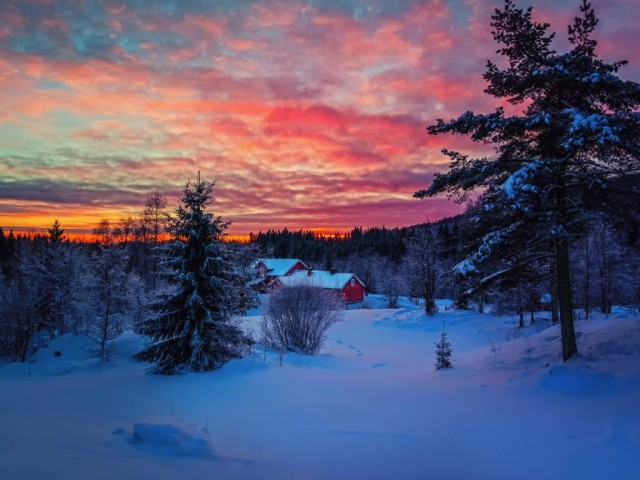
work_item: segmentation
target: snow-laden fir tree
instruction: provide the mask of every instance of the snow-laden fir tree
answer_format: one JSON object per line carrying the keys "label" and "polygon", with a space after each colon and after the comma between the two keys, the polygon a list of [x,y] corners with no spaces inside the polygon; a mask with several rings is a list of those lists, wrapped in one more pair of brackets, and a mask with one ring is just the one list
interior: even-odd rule
{"label": "snow-laden fir tree", "polygon": [[233,321],[233,316],[247,306],[244,281],[226,258],[223,240],[223,233],[229,224],[207,210],[213,199],[214,183],[201,180],[199,174],[196,182],[187,181],[175,215],[169,222],[167,230],[172,238],[168,263],[171,271],[169,280],[175,284],[176,290],[160,306],[158,319],[144,322],[140,330],[155,342],[135,357],[141,360],[155,363],[154,373],[173,374],[188,371],[209,371],[220,367],[232,358],[238,358],[250,340]]}
{"label": "snow-laden fir tree", "polygon": [[452,348],[450,343],[447,339],[447,333],[444,328],[444,321],[443,323],[443,328],[441,334],[441,338],[439,342],[435,342],[436,348],[436,361],[435,365],[436,369],[451,368],[453,365],[451,360],[452,352]]}
{"label": "snow-laden fir tree", "polygon": [[[480,287],[500,277],[517,274],[519,270],[533,264],[551,261],[554,267],[557,298],[560,314],[563,356],[567,361],[577,350],[573,321],[569,243],[579,234],[589,217],[586,213],[612,207],[611,195],[618,194],[625,176],[637,175],[640,170],[640,84],[619,79],[616,72],[627,62],[605,63],[595,53],[596,41],[591,38],[598,21],[589,3],[583,1],[580,15],[568,29],[572,49],[564,54],[550,49],[554,34],[547,34],[548,25],[533,21],[531,10],[516,9],[513,1],[506,0],[503,9],[496,9],[491,22],[493,37],[502,47],[497,51],[509,61],[503,68],[490,61],[484,77],[488,85],[484,92],[524,108],[522,115],[507,115],[503,106],[488,114],[465,113],[458,118],[447,122],[440,120],[427,130],[432,134],[452,133],[470,136],[473,141],[495,145],[495,157],[472,158],[455,151],[443,151],[451,160],[449,171],[436,176],[430,188],[414,193],[419,199],[447,193],[463,201],[474,190],[480,191],[475,221],[479,239],[474,253],[455,267],[458,274],[483,274]],[[493,271],[482,271],[488,260],[500,258]],[[638,182],[627,182],[629,194],[638,194]]]}

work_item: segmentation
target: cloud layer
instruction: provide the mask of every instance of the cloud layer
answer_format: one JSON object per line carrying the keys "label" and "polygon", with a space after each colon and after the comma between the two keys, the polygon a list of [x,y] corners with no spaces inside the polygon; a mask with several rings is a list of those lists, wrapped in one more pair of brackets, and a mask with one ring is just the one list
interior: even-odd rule
{"label": "cloud layer", "polygon": [[[412,200],[412,193],[428,185],[434,173],[447,167],[439,150],[445,146],[478,151],[467,140],[427,136],[424,128],[438,117],[449,118],[469,109],[492,109],[495,101],[482,93],[485,60],[496,56],[488,22],[495,2],[487,0],[417,1],[375,0],[243,1],[207,2],[200,0],[162,1],[139,0],[95,1],[6,0],[0,4],[0,206],[0,226],[19,228],[43,227],[58,219],[72,231],[88,231],[102,217],[118,218],[140,212],[147,196],[157,190],[174,203],[182,185],[198,171],[207,179],[217,179],[215,211],[233,222],[230,233],[245,234],[274,227],[348,229],[354,226],[399,226],[432,220],[458,212],[461,207],[443,199]],[[607,60],[629,59],[633,63],[621,73],[626,79],[640,80],[635,19],[640,9],[635,1],[616,0],[595,5],[601,22],[598,34],[601,55]],[[561,48],[566,25],[577,12],[577,7],[546,0],[536,2],[535,18],[551,22]]]}

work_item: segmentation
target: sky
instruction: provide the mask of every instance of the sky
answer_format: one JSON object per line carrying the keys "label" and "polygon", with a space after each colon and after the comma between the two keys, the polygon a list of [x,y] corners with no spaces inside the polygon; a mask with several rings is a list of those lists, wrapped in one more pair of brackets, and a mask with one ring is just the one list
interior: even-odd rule
{"label": "sky", "polygon": [[[139,214],[148,196],[157,191],[167,198],[170,208],[175,208],[181,188],[200,171],[202,178],[217,181],[212,211],[231,223],[228,233],[238,235],[278,228],[342,231],[358,226],[404,226],[439,219],[459,212],[464,208],[445,198],[417,200],[411,194],[429,185],[435,172],[445,171],[449,162],[440,152],[445,147],[472,153],[481,151],[464,138],[427,135],[425,128],[439,118],[450,119],[468,110],[491,112],[498,103],[483,92],[486,61],[498,59],[489,24],[491,12],[503,2],[485,0],[1,0],[0,15],[0,224],[5,230],[40,231],[58,218],[68,234],[91,232],[101,218],[118,219]],[[620,73],[624,79],[640,82],[640,54],[637,50],[640,3],[635,0],[593,0],[600,22],[596,36],[599,56],[607,61],[630,60]],[[534,5],[534,19],[550,22],[558,35],[556,49],[567,48],[566,27],[578,12],[578,1],[542,0],[516,3],[522,7]]]}

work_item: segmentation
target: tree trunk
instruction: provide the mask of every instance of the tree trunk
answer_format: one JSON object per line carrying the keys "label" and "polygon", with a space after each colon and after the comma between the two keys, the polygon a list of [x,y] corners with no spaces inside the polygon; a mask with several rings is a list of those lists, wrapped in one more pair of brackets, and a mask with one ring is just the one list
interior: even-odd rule
{"label": "tree trunk", "polygon": [[425,313],[429,316],[434,316],[436,312],[435,298],[432,296],[427,295],[424,299],[425,303]]}
{"label": "tree trunk", "polygon": [[591,307],[590,304],[590,260],[590,238],[588,233],[586,237],[585,254],[585,273],[584,294],[584,298],[585,318],[589,320]]}
{"label": "tree trunk", "polygon": [[574,327],[569,264],[569,255],[568,242],[566,238],[557,239],[555,257],[556,265],[558,304],[560,317],[563,357],[564,361],[568,360],[573,354],[577,353],[577,345]]}
{"label": "tree trunk", "polygon": [[553,261],[550,264],[550,284],[551,300],[550,305],[552,321],[552,324],[556,324],[559,320],[558,309],[558,297],[557,278],[556,269]]}

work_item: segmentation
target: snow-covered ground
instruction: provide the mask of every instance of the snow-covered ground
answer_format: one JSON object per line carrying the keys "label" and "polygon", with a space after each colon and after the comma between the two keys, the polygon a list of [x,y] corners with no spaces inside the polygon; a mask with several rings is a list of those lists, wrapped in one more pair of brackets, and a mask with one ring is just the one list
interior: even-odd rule
{"label": "snow-covered ground", "polygon": [[[323,354],[315,358],[286,354],[284,358],[257,345],[251,357],[229,363],[220,371],[171,377],[146,374],[147,367],[128,359],[145,341],[130,332],[119,337],[113,359],[105,364],[91,357],[82,338],[65,335],[38,352],[32,362],[0,366],[0,478],[8,479],[334,479],[640,479],[640,319],[621,310],[608,318],[576,322],[581,356],[564,364],[560,358],[559,327],[542,320],[520,331],[514,318],[452,310],[442,301],[438,315],[430,319],[406,301],[399,310],[371,309],[348,310],[343,321],[330,329]],[[435,371],[435,343],[439,338],[444,320],[453,348],[454,369]],[[246,326],[257,330],[258,316],[246,318]],[[370,298],[368,305],[375,308],[381,303]]]}

